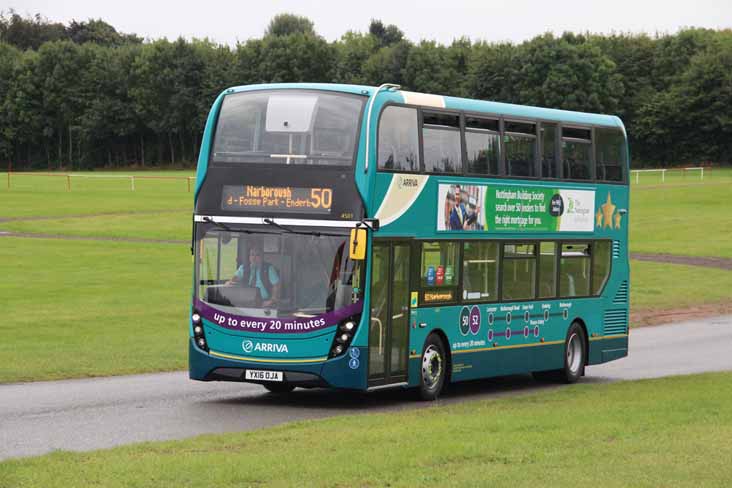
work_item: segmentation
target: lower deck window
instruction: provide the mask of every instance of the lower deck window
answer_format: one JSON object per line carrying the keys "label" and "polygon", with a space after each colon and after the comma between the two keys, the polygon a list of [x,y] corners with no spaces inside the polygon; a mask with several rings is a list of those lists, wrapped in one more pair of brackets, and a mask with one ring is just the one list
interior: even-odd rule
{"label": "lower deck window", "polygon": [[562,243],[560,266],[560,296],[565,297],[586,296],[590,295],[590,250],[591,248],[589,243]]}
{"label": "lower deck window", "polygon": [[592,291],[593,295],[599,295],[604,287],[609,276],[611,265],[611,241],[605,240],[593,242],[593,252],[592,258],[593,262],[592,277]]}
{"label": "lower deck window", "polygon": [[541,242],[539,252],[539,285],[538,294],[539,298],[550,298],[556,296],[556,243],[552,242]]}
{"label": "lower deck window", "polygon": [[502,297],[504,301],[530,299],[535,297],[535,279],[536,267],[535,244],[512,244],[504,244],[503,260],[502,263]]}
{"label": "lower deck window", "polygon": [[463,301],[497,301],[498,281],[498,242],[465,242],[463,256]]}
{"label": "lower deck window", "polygon": [[436,241],[422,243],[420,271],[420,280],[422,291],[422,303],[450,302],[456,300],[459,280],[459,242]]}

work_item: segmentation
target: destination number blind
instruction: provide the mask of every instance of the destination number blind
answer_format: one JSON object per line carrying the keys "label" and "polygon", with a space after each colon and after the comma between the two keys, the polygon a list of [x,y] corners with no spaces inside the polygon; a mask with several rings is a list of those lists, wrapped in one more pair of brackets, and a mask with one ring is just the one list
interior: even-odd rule
{"label": "destination number blind", "polygon": [[333,192],[332,188],[309,188],[282,186],[236,185],[224,185],[222,195],[222,209],[230,211],[275,211],[280,212],[330,214],[332,206]]}

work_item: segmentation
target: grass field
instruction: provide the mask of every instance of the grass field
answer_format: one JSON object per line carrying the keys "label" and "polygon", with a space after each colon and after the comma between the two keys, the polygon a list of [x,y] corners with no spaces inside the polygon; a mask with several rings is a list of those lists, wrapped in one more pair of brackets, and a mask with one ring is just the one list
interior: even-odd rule
{"label": "grass field", "polygon": [[182,441],[141,444],[87,453],[59,452],[40,457],[0,463],[0,487],[76,487],[97,486],[120,487],[196,486],[350,486],[375,487],[448,486],[452,487],[493,486],[529,487],[552,486],[654,487],[659,486],[728,486],[732,475],[732,388],[732,372],[609,384],[583,384],[517,397],[475,401],[396,412],[350,416],[294,423],[252,432],[205,436]]}
{"label": "grass field", "polygon": [[187,348],[186,319],[191,287],[190,254],[186,246],[108,242],[68,241],[53,239],[24,239],[7,237],[0,240],[0,294],[3,298],[3,312],[6,318],[0,326],[4,340],[0,342],[0,381],[5,382],[119,374],[184,368]]}
{"label": "grass field", "polygon": [[685,180],[678,172],[667,175],[665,184],[660,182],[660,176],[656,174],[642,174],[640,185],[631,184],[630,235],[631,251],[698,256],[710,256],[732,258],[732,170],[717,170],[700,182],[699,176],[688,174]]}
{"label": "grass field", "polygon": [[[177,240],[181,244],[168,244],[17,238],[3,237],[0,241],[0,274],[5,278],[0,285],[5,312],[14,319],[1,322],[0,332],[14,340],[0,342],[0,382],[47,379],[169,370],[185,367],[186,316],[189,304],[191,262],[188,247],[193,194],[188,192],[185,180],[138,180],[135,192],[130,191],[129,181],[99,178],[75,180],[70,193],[63,178],[13,176],[11,191],[0,174],[0,231],[93,237]],[[659,176],[643,175],[640,185],[632,184],[631,247],[635,251],[732,257],[730,199],[732,171],[717,171],[701,185],[690,177],[674,182],[671,175],[663,186]],[[632,261],[632,306],[634,311],[663,309],[732,302],[732,272],[698,267]],[[191,172],[140,172],[134,174],[190,176]],[[697,225],[687,225],[693,218]],[[38,220],[30,217],[52,217]]]}

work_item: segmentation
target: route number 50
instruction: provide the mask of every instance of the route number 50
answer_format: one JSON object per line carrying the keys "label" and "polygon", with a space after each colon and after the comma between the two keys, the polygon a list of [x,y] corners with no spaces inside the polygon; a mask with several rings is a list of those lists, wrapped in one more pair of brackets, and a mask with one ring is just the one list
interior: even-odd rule
{"label": "route number 50", "polygon": [[332,190],[328,188],[311,188],[311,196],[312,204],[314,208],[319,208],[330,209],[332,204]]}

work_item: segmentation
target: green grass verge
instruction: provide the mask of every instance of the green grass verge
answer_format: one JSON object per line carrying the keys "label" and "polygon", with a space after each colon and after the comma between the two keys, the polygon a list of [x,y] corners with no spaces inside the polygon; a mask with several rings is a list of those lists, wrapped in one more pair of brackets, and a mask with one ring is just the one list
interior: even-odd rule
{"label": "green grass verge", "polygon": [[725,270],[683,265],[637,261],[631,259],[631,310],[658,309],[677,309],[702,305],[732,302],[732,272]]}
{"label": "green grass verge", "polygon": [[509,486],[513,487],[564,486],[642,487],[647,486],[727,486],[732,476],[732,408],[731,372],[600,385],[577,385],[542,393],[381,414],[368,414],[294,423],[252,432],[205,436],[183,441],[141,444],[87,453],[60,452],[36,458],[0,463],[0,486],[84,487],[89,486],[128,487],[191,486],[382,486],[401,487],[424,486]]}
{"label": "green grass verge", "polygon": [[[11,179],[11,189],[6,188],[6,174],[0,174],[0,218],[17,217],[86,215],[104,213],[125,213],[173,210],[188,211],[189,216],[193,206],[193,191],[196,185],[191,181],[191,193],[187,191],[186,180],[135,180],[136,190],[132,193],[129,180],[108,178],[72,179],[72,191],[67,191],[65,178],[61,177],[13,175]],[[126,172],[123,174],[134,174],[144,176],[193,176],[193,172]],[[110,175],[107,173],[93,172],[88,175]]]}
{"label": "green grass verge", "polygon": [[153,239],[190,241],[192,229],[192,211],[169,210],[155,213],[116,215],[107,216],[64,218],[48,220],[19,220],[0,222],[0,229],[8,231],[74,236],[144,239]]}
{"label": "green grass verge", "polygon": [[641,175],[642,183],[639,185],[631,184],[630,232],[630,244],[632,252],[666,253],[678,255],[732,257],[732,170],[716,170],[702,183],[698,181],[698,176],[689,175],[685,181],[679,175],[667,177],[666,183],[660,183],[660,176]]}
{"label": "green grass verge", "polygon": [[191,282],[190,254],[185,246],[7,238],[0,239],[0,293],[2,297],[4,319],[0,324],[0,331],[5,340],[0,341],[0,382],[52,379],[183,369],[186,365],[187,316]]}

